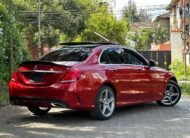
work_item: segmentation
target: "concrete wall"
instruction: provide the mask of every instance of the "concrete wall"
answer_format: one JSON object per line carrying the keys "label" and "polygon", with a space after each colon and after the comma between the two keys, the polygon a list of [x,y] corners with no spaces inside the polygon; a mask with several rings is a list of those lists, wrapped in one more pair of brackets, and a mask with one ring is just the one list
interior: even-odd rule
{"label": "concrete wall", "polygon": [[183,42],[181,38],[181,32],[171,32],[171,49],[172,61],[175,61],[173,60],[178,59],[182,61],[183,59],[182,48],[183,50]]}
{"label": "concrete wall", "polygon": [[158,23],[158,27],[170,28],[170,20],[168,19],[160,19]]}

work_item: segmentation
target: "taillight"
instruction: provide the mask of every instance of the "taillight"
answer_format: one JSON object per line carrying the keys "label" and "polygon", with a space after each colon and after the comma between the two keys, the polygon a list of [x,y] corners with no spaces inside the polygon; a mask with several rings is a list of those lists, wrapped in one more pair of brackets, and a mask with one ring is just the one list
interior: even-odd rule
{"label": "taillight", "polygon": [[21,68],[20,66],[18,70],[23,71],[25,71],[29,69],[23,66],[21,66]]}
{"label": "taillight", "polygon": [[13,72],[11,79],[11,81],[16,82],[17,80],[17,72],[15,72],[17,71]]}
{"label": "taillight", "polygon": [[69,71],[68,71],[64,77],[60,80],[60,83],[67,83],[76,82],[79,78],[80,80],[80,76],[81,74],[79,70],[74,69]]}

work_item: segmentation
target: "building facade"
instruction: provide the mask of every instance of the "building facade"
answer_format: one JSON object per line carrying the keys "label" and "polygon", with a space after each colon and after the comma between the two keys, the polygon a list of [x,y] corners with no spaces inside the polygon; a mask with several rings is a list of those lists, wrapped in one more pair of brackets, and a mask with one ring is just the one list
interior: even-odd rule
{"label": "building facade", "polygon": [[166,13],[165,13],[156,17],[156,20],[155,18],[154,22],[158,28],[161,27],[161,28],[165,28],[169,30],[170,30],[170,13],[168,12]]}
{"label": "building facade", "polygon": [[189,45],[190,41],[189,37],[190,25],[190,0],[172,0],[168,8],[167,9],[169,10],[170,14],[170,35],[172,56],[172,60],[176,60],[176,59],[184,61],[186,61],[187,64],[190,64],[189,59],[190,59],[189,52]]}

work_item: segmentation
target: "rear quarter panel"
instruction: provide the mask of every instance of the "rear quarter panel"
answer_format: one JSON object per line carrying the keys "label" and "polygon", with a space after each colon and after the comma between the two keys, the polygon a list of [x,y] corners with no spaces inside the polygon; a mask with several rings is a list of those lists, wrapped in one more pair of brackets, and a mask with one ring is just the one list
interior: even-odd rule
{"label": "rear quarter panel", "polygon": [[110,80],[107,76],[106,74],[106,70],[105,69],[100,67],[100,65],[96,64],[98,65],[87,65],[79,67],[79,70],[81,70],[81,77],[82,77],[80,81],[78,81],[77,86],[77,90],[79,94],[80,99],[81,99],[83,104],[94,105],[95,98],[97,94],[97,93],[102,85]]}

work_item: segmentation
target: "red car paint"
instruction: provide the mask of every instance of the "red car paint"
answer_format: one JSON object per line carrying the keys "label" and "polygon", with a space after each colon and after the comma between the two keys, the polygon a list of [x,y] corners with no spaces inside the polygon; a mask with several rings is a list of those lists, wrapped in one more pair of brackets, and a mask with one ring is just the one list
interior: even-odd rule
{"label": "red car paint", "polygon": [[[99,59],[101,55],[104,50],[109,48],[116,47],[123,48],[122,46],[108,45],[103,45],[95,47],[92,52],[86,60],[82,62],[58,62],[54,64],[45,64],[42,62],[33,62],[26,64],[21,64],[19,68],[15,71],[9,84],[9,91],[10,95],[11,103],[15,105],[27,106],[31,105],[38,106],[45,106],[52,107],[56,105],[62,106],[64,104],[57,103],[52,100],[56,100],[63,101],[65,105],[73,109],[92,110],[94,106],[95,98],[100,88],[104,85],[108,85],[114,89],[116,96],[116,106],[119,107],[134,104],[154,101],[163,99],[166,86],[169,79],[176,80],[173,74],[161,68],[157,67],[151,67],[147,65],[135,65],[103,64],[99,64]],[[34,73],[41,72],[43,76],[43,80],[37,82],[29,81],[33,74],[27,74],[27,72],[33,72]],[[17,99],[14,101],[11,99],[15,97],[24,98],[32,98],[40,100],[33,102],[31,99],[30,101]]]}

